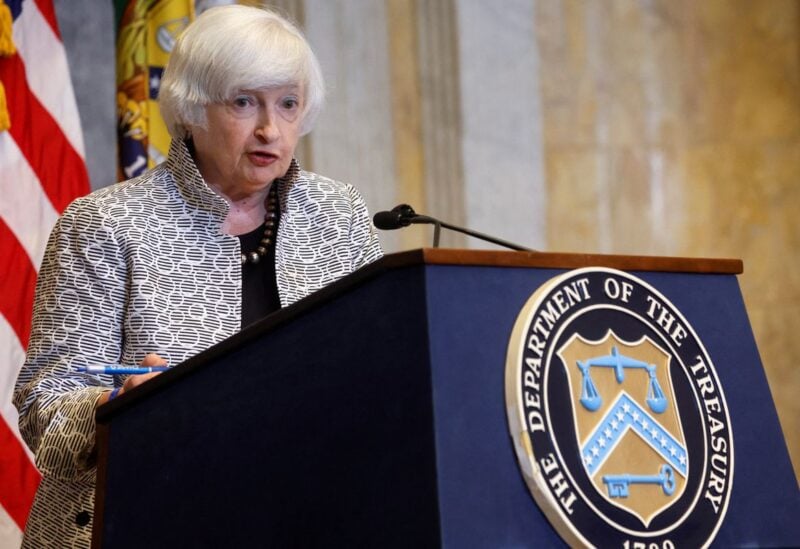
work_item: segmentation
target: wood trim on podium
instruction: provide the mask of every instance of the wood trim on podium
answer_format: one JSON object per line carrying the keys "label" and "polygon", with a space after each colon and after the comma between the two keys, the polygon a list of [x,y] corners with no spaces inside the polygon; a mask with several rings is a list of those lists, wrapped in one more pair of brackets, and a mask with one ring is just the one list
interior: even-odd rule
{"label": "wood trim on podium", "polygon": [[528,267],[570,269],[589,267],[604,267],[630,271],[649,271],[727,274],[742,274],[744,265],[740,259],[723,259],[618,255],[497,251],[458,249],[424,248],[386,256],[381,262],[405,264],[419,263],[449,265],[475,265],[506,267]]}

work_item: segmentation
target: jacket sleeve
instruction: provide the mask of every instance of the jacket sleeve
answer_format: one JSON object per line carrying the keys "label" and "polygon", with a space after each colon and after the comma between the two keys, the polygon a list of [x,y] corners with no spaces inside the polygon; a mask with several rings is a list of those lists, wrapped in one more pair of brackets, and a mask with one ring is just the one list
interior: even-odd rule
{"label": "jacket sleeve", "polygon": [[58,221],[50,236],[37,282],[31,333],[25,362],[15,386],[14,405],[19,409],[21,434],[34,453],[37,466],[42,473],[64,479],[75,479],[92,466],[95,440],[95,406],[100,394],[114,385],[111,376],[77,373],[75,367],[115,363],[121,358],[122,326],[127,290],[125,261],[114,237],[112,216],[99,212],[91,195],[73,202]]}
{"label": "jacket sleeve", "polygon": [[352,214],[352,220],[350,230],[351,255],[352,259],[351,267],[353,271],[382,257],[383,253],[376,230],[370,218],[368,210],[362,196],[353,186],[348,184]]}

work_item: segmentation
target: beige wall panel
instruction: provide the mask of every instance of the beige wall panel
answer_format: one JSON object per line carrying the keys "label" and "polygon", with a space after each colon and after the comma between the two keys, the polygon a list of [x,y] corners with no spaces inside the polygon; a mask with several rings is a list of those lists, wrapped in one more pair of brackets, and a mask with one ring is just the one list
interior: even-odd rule
{"label": "beige wall panel", "polygon": [[[461,116],[461,92],[459,78],[458,30],[455,0],[417,0],[416,18],[419,54],[419,71],[420,77],[422,142],[425,154],[426,213],[447,222],[463,226],[466,221],[464,190],[463,160],[461,154],[462,125]],[[441,245],[445,247],[465,247],[467,238],[450,231],[443,231]]]}
{"label": "beige wall panel", "polygon": [[[307,36],[319,59],[329,87],[327,104],[313,132],[308,136],[315,172],[354,184],[364,196],[371,213],[392,207],[396,200],[389,48],[386,7],[383,2],[359,0],[305,0],[305,28]],[[381,236],[386,251],[399,249],[399,232],[383,232]]]}
{"label": "beige wall panel", "polygon": [[[397,188],[397,202],[409,204],[421,213],[427,212],[427,201],[422,123],[422,101],[420,85],[418,36],[417,31],[417,0],[387,0],[387,26],[390,48],[391,85],[392,99],[392,117]],[[420,227],[411,227],[400,232],[400,249],[409,249],[430,246],[429,229]]]}
{"label": "beige wall panel", "polygon": [[[682,42],[676,28],[679,14],[669,13],[670,4],[661,12],[650,13],[635,2],[591,3],[545,0],[538,3],[539,22],[537,26],[542,62],[542,94],[547,166],[557,166],[548,157],[582,159],[583,171],[565,181],[548,172],[548,192],[567,197],[587,192],[589,186],[597,198],[591,211],[574,212],[579,220],[576,225],[555,206],[549,209],[549,248],[579,251],[674,253],[673,239],[663,238],[681,223],[679,218],[666,216],[665,206],[680,204],[681,194],[674,192],[680,172],[672,161],[680,154],[675,145],[679,137],[682,98],[679,74],[680,60],[674,57]],[[631,224],[636,224],[637,231],[630,231]]]}
{"label": "beige wall panel", "polygon": [[[457,0],[459,67],[459,81],[461,101],[463,180],[466,225],[476,230],[534,248],[541,248],[544,244],[546,200],[541,134],[541,117],[538,52],[534,28],[535,12],[533,0],[506,0],[502,2],[488,2],[481,0]],[[468,246],[478,248],[494,247],[480,240],[468,239]]]}
{"label": "beige wall panel", "polygon": [[548,248],[593,252],[743,257],[746,266],[740,282],[795,467],[800,473],[800,367],[800,339],[794,335],[800,328],[800,222],[800,48],[800,4],[793,0],[709,1],[674,0],[585,2],[574,0],[539,0],[537,7],[537,35],[540,55],[548,204]]}

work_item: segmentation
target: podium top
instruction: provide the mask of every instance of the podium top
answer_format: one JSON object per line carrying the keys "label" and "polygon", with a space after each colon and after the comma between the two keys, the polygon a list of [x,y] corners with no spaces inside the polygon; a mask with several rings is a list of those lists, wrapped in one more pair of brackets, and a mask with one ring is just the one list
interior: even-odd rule
{"label": "podium top", "polygon": [[550,268],[575,269],[585,267],[604,267],[630,271],[652,271],[720,274],[742,274],[744,265],[740,259],[697,258],[566,253],[532,252],[429,248],[423,248],[388,255],[378,262],[387,267],[395,267],[422,263],[426,264]]}

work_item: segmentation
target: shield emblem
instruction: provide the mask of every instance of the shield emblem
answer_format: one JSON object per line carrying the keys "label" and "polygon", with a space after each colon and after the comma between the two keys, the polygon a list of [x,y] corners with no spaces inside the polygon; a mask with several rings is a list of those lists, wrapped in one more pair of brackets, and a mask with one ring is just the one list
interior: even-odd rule
{"label": "shield emblem", "polygon": [[671,356],[646,336],[635,342],[623,341],[610,330],[600,341],[589,341],[575,333],[558,352],[568,376],[576,437],[584,469],[598,493],[610,503],[634,515],[647,527],[653,518],[677,501],[685,489],[689,463],[685,440],[669,372]]}

